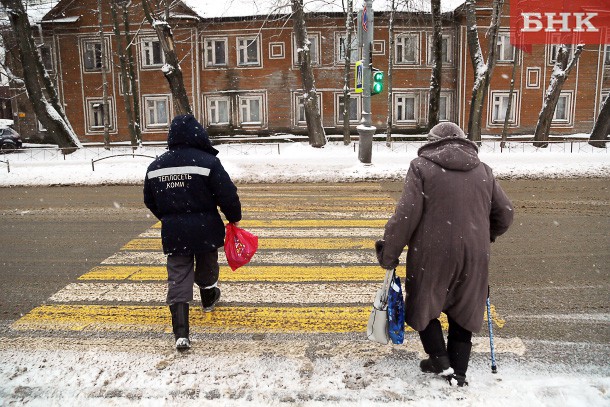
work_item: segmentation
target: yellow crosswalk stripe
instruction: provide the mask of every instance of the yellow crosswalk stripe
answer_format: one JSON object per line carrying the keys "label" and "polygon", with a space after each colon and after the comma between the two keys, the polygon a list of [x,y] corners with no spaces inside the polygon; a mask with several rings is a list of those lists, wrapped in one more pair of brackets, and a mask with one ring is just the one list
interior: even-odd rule
{"label": "yellow crosswalk stripe", "polygon": [[[383,228],[387,222],[387,219],[269,219],[265,220],[261,219],[245,219],[239,222],[241,228],[258,227],[288,227],[318,227],[316,228],[324,227],[328,228],[333,227],[362,227],[371,228],[375,227],[379,228]],[[155,228],[161,228],[161,222],[158,222],[151,227]]]}
{"label": "yellow crosswalk stripe", "polygon": [[[258,248],[262,250],[267,249],[294,249],[301,250],[305,249],[316,250],[357,249],[374,249],[375,240],[371,239],[338,238],[265,238],[259,240],[259,244]],[[149,238],[138,238],[132,240],[120,249],[123,250],[130,250],[134,251],[147,250],[153,250],[157,251],[162,250],[162,243],[161,239]]]}
{"label": "yellow crosswalk stripe", "polygon": [[[371,306],[363,307],[322,306],[312,307],[267,307],[238,306],[224,307],[220,306],[210,313],[205,313],[199,308],[193,306],[190,315],[190,327],[193,332],[255,332],[350,333],[365,332]],[[170,331],[170,316],[168,306],[119,306],[97,305],[41,305],[12,324],[14,330],[44,330],[55,331],[60,330],[83,331],[129,331],[148,332]],[[492,316],[497,325],[502,327],[504,323],[493,311]],[[442,328],[447,329],[447,318],[443,315],[441,319]]]}
{"label": "yellow crosswalk stripe", "polygon": [[[249,281],[286,282],[335,281],[382,281],[386,272],[378,266],[351,266],[347,267],[337,266],[312,266],[308,267],[288,266],[252,266],[248,265],[233,271],[228,266],[221,266],[219,281],[224,282],[245,282]],[[166,266],[129,266],[113,265],[95,267],[80,277],[79,280],[86,280],[115,281],[119,280],[136,281],[163,281],[167,280]]]}

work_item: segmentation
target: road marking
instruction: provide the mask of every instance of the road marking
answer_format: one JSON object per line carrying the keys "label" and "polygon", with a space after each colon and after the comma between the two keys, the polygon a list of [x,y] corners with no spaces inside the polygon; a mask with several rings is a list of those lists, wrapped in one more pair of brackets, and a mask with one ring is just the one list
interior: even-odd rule
{"label": "road marking", "polygon": [[[347,267],[337,266],[307,266],[303,267],[295,266],[256,266],[248,265],[233,271],[227,266],[220,266],[220,272],[219,281],[223,282],[240,281],[296,282],[323,281],[382,281],[386,272],[377,265],[367,266],[351,266]],[[79,280],[102,280],[109,281],[118,280],[141,281],[167,281],[167,271],[165,266],[133,266],[117,265],[115,266],[96,266],[89,272],[79,277]]]}
{"label": "road marking", "polygon": [[[214,312],[205,313],[198,307],[193,306],[189,317],[191,332],[212,332],[323,333],[365,333],[371,307],[349,306],[284,307],[270,306],[265,307],[247,306],[216,307]],[[168,306],[100,305],[40,305],[11,325],[14,330],[77,331],[107,331],[170,332],[171,328],[170,314]],[[447,329],[447,318],[443,314],[440,319],[443,329]],[[505,321],[496,321],[503,326]],[[406,331],[413,331],[407,327]]]}
{"label": "road marking", "polygon": [[[266,238],[258,240],[258,246],[259,250],[277,249],[316,250],[357,249],[374,249],[375,240],[371,239],[341,238]],[[144,239],[138,238],[132,240],[122,247],[121,250],[142,251],[152,250],[157,251],[162,250],[162,243],[161,239]]]}
{"label": "road marking", "polygon": [[[339,250],[335,251],[276,251],[266,250],[257,252],[249,264],[256,265],[291,264],[295,265],[299,264],[336,265],[367,265],[378,264],[376,256],[373,250],[343,251]],[[159,252],[127,251],[119,251],[102,262],[105,265],[162,265],[166,264],[166,257],[163,253]],[[219,263],[223,265],[227,264],[224,256],[219,255]]]}
{"label": "road marking", "polygon": [[[384,228],[249,228],[248,231],[260,238],[277,237],[293,238],[336,237],[344,237],[342,238],[358,237],[362,238],[366,237],[377,240],[383,237]],[[161,233],[160,229],[151,228],[139,235],[140,238],[161,238]]]}
{"label": "road marking", "polygon": [[[360,227],[369,228],[374,227],[383,228],[387,222],[387,218],[382,219],[245,219],[240,222],[240,227],[246,228],[257,227],[291,228],[300,227],[324,227],[328,228],[335,227],[351,227],[356,228]],[[158,222],[151,227],[155,228],[161,228],[161,222]]]}

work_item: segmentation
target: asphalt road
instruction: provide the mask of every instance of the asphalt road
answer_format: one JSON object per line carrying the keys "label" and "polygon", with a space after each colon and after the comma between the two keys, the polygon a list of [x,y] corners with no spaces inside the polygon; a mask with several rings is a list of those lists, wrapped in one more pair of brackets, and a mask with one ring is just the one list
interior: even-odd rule
{"label": "asphalt road", "polygon": [[[491,268],[492,300],[506,322],[501,335],[508,337],[589,342],[595,344],[607,344],[610,337],[610,179],[571,179],[567,180],[506,180],[501,183],[516,207],[515,225],[493,247]],[[116,252],[124,245],[154,224],[155,220],[142,205],[141,186],[103,186],[99,187],[37,187],[0,189],[0,319],[5,325],[45,302],[49,297]],[[403,185],[398,182],[381,183],[381,191],[386,197],[397,198]],[[345,194],[359,196],[369,192],[359,183],[336,185]],[[247,186],[262,191],[273,191],[273,185]],[[266,198],[265,205],[274,206],[273,199]]]}

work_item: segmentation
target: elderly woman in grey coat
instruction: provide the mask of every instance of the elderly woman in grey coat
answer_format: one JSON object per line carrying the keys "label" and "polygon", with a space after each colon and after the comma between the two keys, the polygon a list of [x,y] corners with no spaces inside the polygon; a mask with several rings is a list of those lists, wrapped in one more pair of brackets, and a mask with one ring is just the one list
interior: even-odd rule
{"label": "elderly woman in grey coat", "polygon": [[[379,262],[383,268],[396,268],[403,249],[408,245],[407,260],[405,319],[408,325],[418,331],[425,351],[430,356],[419,364],[422,371],[442,375],[453,385],[466,386],[466,372],[470,356],[472,332],[477,332],[481,329],[488,290],[488,267],[490,255],[490,243],[507,230],[513,221],[513,205],[493,176],[491,168],[479,160],[477,145],[466,138],[464,132],[454,123],[444,122],[432,128],[428,136],[429,142],[419,149],[418,156],[410,164],[402,194],[394,213],[385,226],[384,238],[376,244]],[[447,316],[449,324],[447,347],[438,318],[443,311]]]}

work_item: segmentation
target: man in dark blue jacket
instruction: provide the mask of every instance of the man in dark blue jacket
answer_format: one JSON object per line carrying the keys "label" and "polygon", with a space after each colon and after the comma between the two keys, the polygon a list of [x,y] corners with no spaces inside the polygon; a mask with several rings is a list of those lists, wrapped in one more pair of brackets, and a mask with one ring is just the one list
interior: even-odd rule
{"label": "man in dark blue jacket", "polygon": [[189,302],[193,300],[193,282],[199,286],[204,311],[211,311],[220,298],[220,290],[217,286],[219,273],[218,250],[224,243],[225,227],[218,210],[220,208],[229,223],[238,223],[241,219],[241,206],[236,187],[216,156],[218,152],[211,144],[205,129],[192,115],[181,115],[173,119],[168,136],[168,151],[153,161],[148,168],[144,185],[144,203],[162,223],[162,249],[167,256],[168,286],[167,300],[172,316],[172,324],[178,350],[190,349],[189,328]]}

